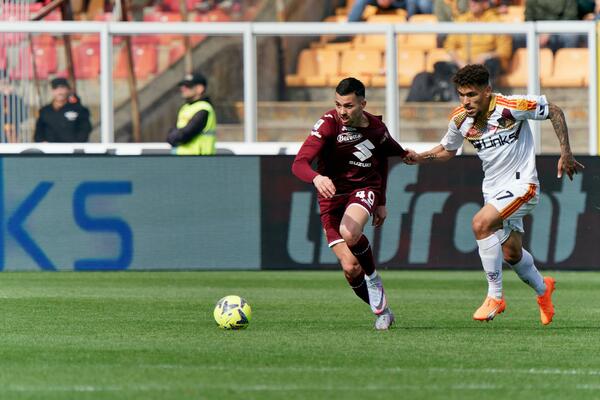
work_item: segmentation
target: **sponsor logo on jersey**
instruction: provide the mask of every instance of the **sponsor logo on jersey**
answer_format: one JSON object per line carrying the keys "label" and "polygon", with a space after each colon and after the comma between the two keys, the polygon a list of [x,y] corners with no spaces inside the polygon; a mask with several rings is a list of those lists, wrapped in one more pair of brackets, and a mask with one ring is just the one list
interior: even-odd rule
{"label": "sponsor logo on jersey", "polygon": [[322,138],[322,135],[318,132],[313,130],[312,132],[311,130],[311,135],[314,136],[319,137],[317,138]]}
{"label": "sponsor logo on jersey", "polygon": [[470,142],[474,147],[477,151],[480,151],[501,146],[508,145],[513,143],[517,140],[519,136],[519,132],[514,132],[508,135],[498,134],[492,137],[485,138],[481,139],[469,139]]}
{"label": "sponsor logo on jersey", "polygon": [[357,141],[363,138],[362,134],[358,133],[342,133],[337,136],[337,142],[340,143],[347,143]]}
{"label": "sponsor logo on jersey", "polygon": [[369,162],[360,162],[351,160],[350,159],[349,164],[361,167],[367,167],[365,168],[371,167],[372,164]]}
{"label": "sponsor logo on jersey", "polygon": [[342,131],[344,132],[346,131],[351,132],[355,132],[356,130],[356,128],[348,126],[342,126]]}

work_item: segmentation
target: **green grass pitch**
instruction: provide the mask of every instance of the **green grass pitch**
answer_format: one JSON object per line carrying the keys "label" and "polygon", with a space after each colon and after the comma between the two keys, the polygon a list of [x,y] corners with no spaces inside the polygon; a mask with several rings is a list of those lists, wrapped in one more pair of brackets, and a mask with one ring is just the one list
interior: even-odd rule
{"label": "green grass pitch", "polygon": [[[471,321],[471,314],[483,299],[487,288],[483,272],[449,272],[433,271],[403,272],[381,271],[388,297],[398,319],[394,329],[383,333],[372,330],[373,318],[367,305],[359,301],[345,283],[341,272],[147,272],[93,273],[3,273],[0,280],[0,399],[229,399],[587,399],[600,398],[600,273],[556,272],[557,288],[554,298],[557,311],[553,324],[542,327],[533,291],[518,280],[512,271],[505,271],[506,312],[488,324]],[[213,304],[227,293],[244,296],[254,309],[250,327],[242,331],[224,331],[217,328],[212,317]]]}

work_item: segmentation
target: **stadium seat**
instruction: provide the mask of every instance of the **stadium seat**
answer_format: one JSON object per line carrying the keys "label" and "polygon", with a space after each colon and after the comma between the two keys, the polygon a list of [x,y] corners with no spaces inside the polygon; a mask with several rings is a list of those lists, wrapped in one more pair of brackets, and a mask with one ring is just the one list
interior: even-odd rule
{"label": "stadium seat", "polygon": [[6,48],[2,46],[0,46],[0,70],[6,70],[7,64],[7,59]]}
{"label": "stadium seat", "polygon": [[221,9],[217,8],[217,9],[212,10],[205,13],[199,14],[199,17],[198,21],[207,22],[228,22],[232,19],[226,12]]}
{"label": "stadium seat", "polygon": [[340,76],[331,76],[329,79],[329,85],[336,85],[342,79],[348,76],[353,76],[360,80],[366,85],[370,85],[372,76],[382,74],[382,55],[381,51],[372,49],[355,49],[342,52],[340,64]]}
{"label": "stadium seat", "polygon": [[[144,14],[143,20],[149,22],[181,22],[182,20],[181,15],[177,12],[169,12],[151,11]],[[182,41],[182,35],[170,35],[158,35],[160,44],[168,45],[175,41]]]}
{"label": "stadium seat", "polygon": [[[427,50],[437,48],[437,35],[428,33],[422,34],[413,33],[411,34],[399,35],[399,42],[401,43],[401,47],[405,49],[416,49]],[[432,14],[417,14],[409,18],[408,22],[413,24],[420,23],[433,24],[437,23],[437,17]]]}
{"label": "stadium seat", "polygon": [[321,49],[316,49],[315,52],[316,61],[318,68],[318,74],[315,76],[305,76],[305,84],[308,86],[324,86],[328,85],[328,78],[332,76],[339,76],[340,72],[340,54],[337,50]]}
{"label": "stadium seat", "polygon": [[[151,74],[155,74],[157,71],[158,61],[157,50],[155,46],[146,44],[141,45],[137,44],[133,44],[132,47],[134,67],[135,76],[139,79],[147,79]],[[114,77],[120,79],[127,78],[128,74],[127,63],[127,51],[124,45],[119,52],[116,69],[114,71]]]}
{"label": "stadium seat", "polygon": [[[41,45],[39,46],[34,46],[34,51],[36,70],[38,79],[47,79],[51,73],[57,72],[57,56],[55,47],[46,45]],[[20,48],[19,53],[20,66],[28,65],[24,68],[19,68],[11,70],[10,75],[13,79],[34,79],[33,68],[33,62],[31,62],[30,48],[28,46]]]}
{"label": "stadium seat", "polygon": [[333,16],[329,16],[324,19],[324,22],[336,22],[338,23],[343,22],[347,22],[347,15],[331,15]]}
{"label": "stadium seat", "polygon": [[406,22],[406,11],[404,14],[400,13],[388,14],[376,14],[368,17],[367,22],[370,23],[402,23]]}
{"label": "stadium seat", "polygon": [[[386,41],[387,40],[385,35],[358,35],[355,39],[354,44],[354,48],[374,49],[373,50],[385,51]],[[403,35],[396,35],[396,46],[400,47],[404,44],[405,39]]]}
{"label": "stadium seat", "polygon": [[298,59],[297,66],[297,70],[295,74],[291,74],[286,76],[286,84],[289,86],[302,86],[306,85],[306,77],[314,76],[318,75],[318,68],[316,54],[314,49],[305,49],[300,52]]}
{"label": "stadium seat", "polygon": [[[528,63],[527,48],[520,48],[515,51],[510,64],[510,72],[501,78],[500,82],[502,86],[513,87],[526,87],[528,80]],[[547,48],[540,49],[539,58],[540,77],[542,81],[549,79],[553,72],[553,55],[551,50]]]}
{"label": "stadium seat", "polygon": [[588,49],[582,48],[562,48],[556,51],[554,58],[554,66],[552,75],[549,77],[542,78],[541,86],[552,87],[579,87],[586,86],[589,81],[589,53]]}
{"label": "stadium seat", "polygon": [[438,21],[437,17],[433,14],[416,14],[407,19],[409,23],[432,23],[434,24],[438,22]]}
{"label": "stadium seat", "polygon": [[81,79],[95,79],[98,77],[100,70],[100,64],[99,43],[92,41],[83,41],[80,45],[74,46],[73,53],[73,61],[75,73],[75,77]]}
{"label": "stadium seat", "polygon": [[427,51],[426,55],[426,59],[425,70],[429,72],[433,72],[434,68],[433,67],[436,62],[445,61],[452,61],[452,60],[449,54],[445,49],[441,48],[435,48]]}
{"label": "stadium seat", "polygon": [[56,45],[56,39],[50,34],[33,34],[31,37],[33,45],[36,46],[50,46],[55,47]]}
{"label": "stadium seat", "polygon": [[178,61],[184,56],[185,52],[185,47],[183,43],[179,43],[175,42],[169,49],[169,56],[168,54],[169,65],[171,65]]}
{"label": "stadium seat", "polygon": [[62,16],[61,12],[57,9],[56,9],[50,13],[43,18],[43,21],[60,21],[62,20]]}
{"label": "stadium seat", "polygon": [[[416,74],[423,71],[425,67],[425,54],[422,50],[416,49],[404,49],[402,50],[398,50],[397,60],[398,76],[398,82],[399,86],[407,87],[411,84],[413,79]],[[386,77],[381,75],[379,76],[374,76],[372,82],[372,86],[385,86]]]}
{"label": "stadium seat", "polygon": [[511,23],[517,23],[525,21],[525,7],[518,5],[511,5],[507,7],[507,12],[504,14],[500,14],[501,21]]}

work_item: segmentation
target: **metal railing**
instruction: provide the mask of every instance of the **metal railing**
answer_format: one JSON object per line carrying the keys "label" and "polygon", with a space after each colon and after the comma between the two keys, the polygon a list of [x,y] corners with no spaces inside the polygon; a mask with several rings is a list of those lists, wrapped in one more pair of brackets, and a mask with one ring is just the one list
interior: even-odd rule
{"label": "metal railing", "polygon": [[[97,33],[100,38],[101,143],[114,143],[113,118],[112,60],[112,36],[119,35],[179,34],[199,34],[243,37],[244,123],[244,141],[248,143],[256,142],[257,132],[257,79],[256,38],[262,36],[288,36],[377,34],[386,36],[386,122],[391,133],[396,138],[400,138],[396,35],[401,34],[454,33],[477,34],[522,34],[526,36],[529,63],[527,92],[531,94],[540,94],[538,35],[546,33],[576,33],[587,34],[589,53],[589,154],[598,155],[597,98],[597,49],[596,23],[587,21],[560,22],[492,23],[385,24],[351,23],[257,23],[248,22],[236,23],[192,23],[188,22],[166,23],[142,22],[70,22],[3,22],[0,26],[0,33],[18,32],[31,33]],[[533,123],[536,150],[540,151],[539,123]]]}

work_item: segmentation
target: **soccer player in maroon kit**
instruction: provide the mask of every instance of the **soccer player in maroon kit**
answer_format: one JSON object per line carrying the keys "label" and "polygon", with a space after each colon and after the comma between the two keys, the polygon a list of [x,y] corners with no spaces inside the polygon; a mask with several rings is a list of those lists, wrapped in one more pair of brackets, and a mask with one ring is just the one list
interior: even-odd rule
{"label": "soccer player in maroon kit", "polygon": [[[358,297],[370,305],[373,312],[376,316],[375,329],[386,330],[394,323],[394,316],[388,305],[381,278],[375,269],[374,259],[369,241],[363,234],[363,228],[373,215],[373,225],[380,226],[386,218],[386,190],[389,156],[404,156],[408,153],[392,138],[381,118],[364,111],[366,105],[364,84],[354,78],[345,78],[336,86],[335,109],[326,112],[317,122],[297,154],[291,170],[301,180],[314,184],[317,190],[322,224],[329,244],[341,264],[346,278]],[[317,171],[312,169],[311,163],[318,157]]]}

